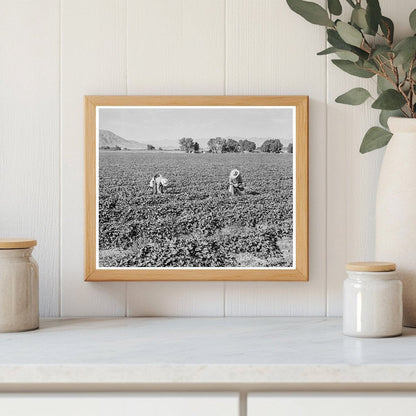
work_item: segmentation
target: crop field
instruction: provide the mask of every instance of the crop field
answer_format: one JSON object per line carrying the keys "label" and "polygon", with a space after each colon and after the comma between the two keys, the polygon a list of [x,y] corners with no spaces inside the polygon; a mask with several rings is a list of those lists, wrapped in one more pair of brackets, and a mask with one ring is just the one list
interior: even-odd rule
{"label": "crop field", "polygon": [[[293,179],[292,154],[246,153],[200,154],[189,154],[176,152],[126,151],[100,151],[99,160],[99,266],[107,267],[291,267],[293,263],[293,212],[292,183]],[[240,169],[245,185],[245,195],[231,196],[228,191],[228,178],[230,171],[235,168]],[[148,182],[158,172],[170,180],[165,194],[153,195]]]}

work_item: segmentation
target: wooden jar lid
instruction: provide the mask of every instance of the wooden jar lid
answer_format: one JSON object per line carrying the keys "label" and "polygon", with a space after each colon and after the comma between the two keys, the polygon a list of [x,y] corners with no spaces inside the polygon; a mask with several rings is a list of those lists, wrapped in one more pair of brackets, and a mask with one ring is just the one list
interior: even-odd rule
{"label": "wooden jar lid", "polygon": [[389,262],[353,262],[346,265],[346,271],[369,272],[387,272],[396,270],[396,264]]}
{"label": "wooden jar lid", "polygon": [[33,247],[37,245],[37,241],[36,240],[28,239],[19,239],[15,238],[17,239],[0,239],[0,249],[20,249],[29,248]]}

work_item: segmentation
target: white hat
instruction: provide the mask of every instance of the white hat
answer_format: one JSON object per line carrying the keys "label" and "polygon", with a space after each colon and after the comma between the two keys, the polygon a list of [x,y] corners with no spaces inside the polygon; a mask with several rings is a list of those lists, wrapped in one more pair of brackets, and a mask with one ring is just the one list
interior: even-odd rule
{"label": "white hat", "polygon": [[238,169],[233,169],[230,174],[230,177],[235,178],[237,178],[240,174],[240,173]]}

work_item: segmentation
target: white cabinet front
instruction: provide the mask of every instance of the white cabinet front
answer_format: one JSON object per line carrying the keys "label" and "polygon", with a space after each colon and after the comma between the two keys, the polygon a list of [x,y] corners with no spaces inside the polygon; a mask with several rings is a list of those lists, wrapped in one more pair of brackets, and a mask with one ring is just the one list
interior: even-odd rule
{"label": "white cabinet front", "polygon": [[0,398],[0,415],[9,416],[99,416],[233,416],[239,416],[239,403],[238,394],[218,393],[202,394],[194,393],[57,393],[37,393],[17,394],[1,393]]}
{"label": "white cabinet front", "polygon": [[248,395],[247,408],[247,416],[284,416],[288,415],[293,416],[368,416],[375,415],[380,416],[403,415],[411,415],[415,414],[416,404],[416,394],[410,393],[367,393],[362,393],[254,393]]}

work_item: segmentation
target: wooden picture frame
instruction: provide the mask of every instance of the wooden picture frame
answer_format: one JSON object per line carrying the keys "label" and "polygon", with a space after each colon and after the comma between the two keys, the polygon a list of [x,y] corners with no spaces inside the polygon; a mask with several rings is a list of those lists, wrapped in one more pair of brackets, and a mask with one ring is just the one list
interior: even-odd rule
{"label": "wooden picture frame", "polygon": [[[226,281],[308,281],[308,96],[85,96],[85,165],[86,179],[85,196],[86,200],[85,281]],[[275,110],[292,109],[293,119],[293,141],[292,145],[293,181],[292,195],[293,205],[293,230],[292,234],[293,260],[291,267],[184,267],[102,267],[99,262],[98,239],[99,220],[97,216],[99,181],[97,171],[99,167],[99,141],[102,137],[98,118],[111,113],[114,108],[114,114],[125,114],[116,111],[130,110],[139,111],[145,109],[152,111],[160,108],[170,110],[183,107],[192,110],[201,108],[201,117],[205,117],[202,111],[210,109],[216,115],[221,108],[225,111],[233,108],[237,111],[228,114],[248,114],[238,110],[253,109],[252,114],[261,114],[260,110]],[[111,159],[121,157],[122,151],[113,153],[111,145],[101,147],[103,157]],[[203,167],[204,161],[217,156],[201,154],[199,158]],[[134,151],[128,152],[126,147],[126,157],[134,159]],[[228,183],[228,177],[224,177],[224,188]],[[227,195],[225,188],[221,189],[222,195]],[[145,153],[138,150],[142,159]],[[105,260],[108,251],[103,250]],[[157,194],[155,186],[153,182],[153,189]],[[234,189],[230,184],[230,193]],[[149,179],[155,179],[147,177],[146,186]],[[286,155],[287,161],[291,155]],[[230,195],[222,198],[232,198]],[[152,188],[148,188],[150,195]]]}

